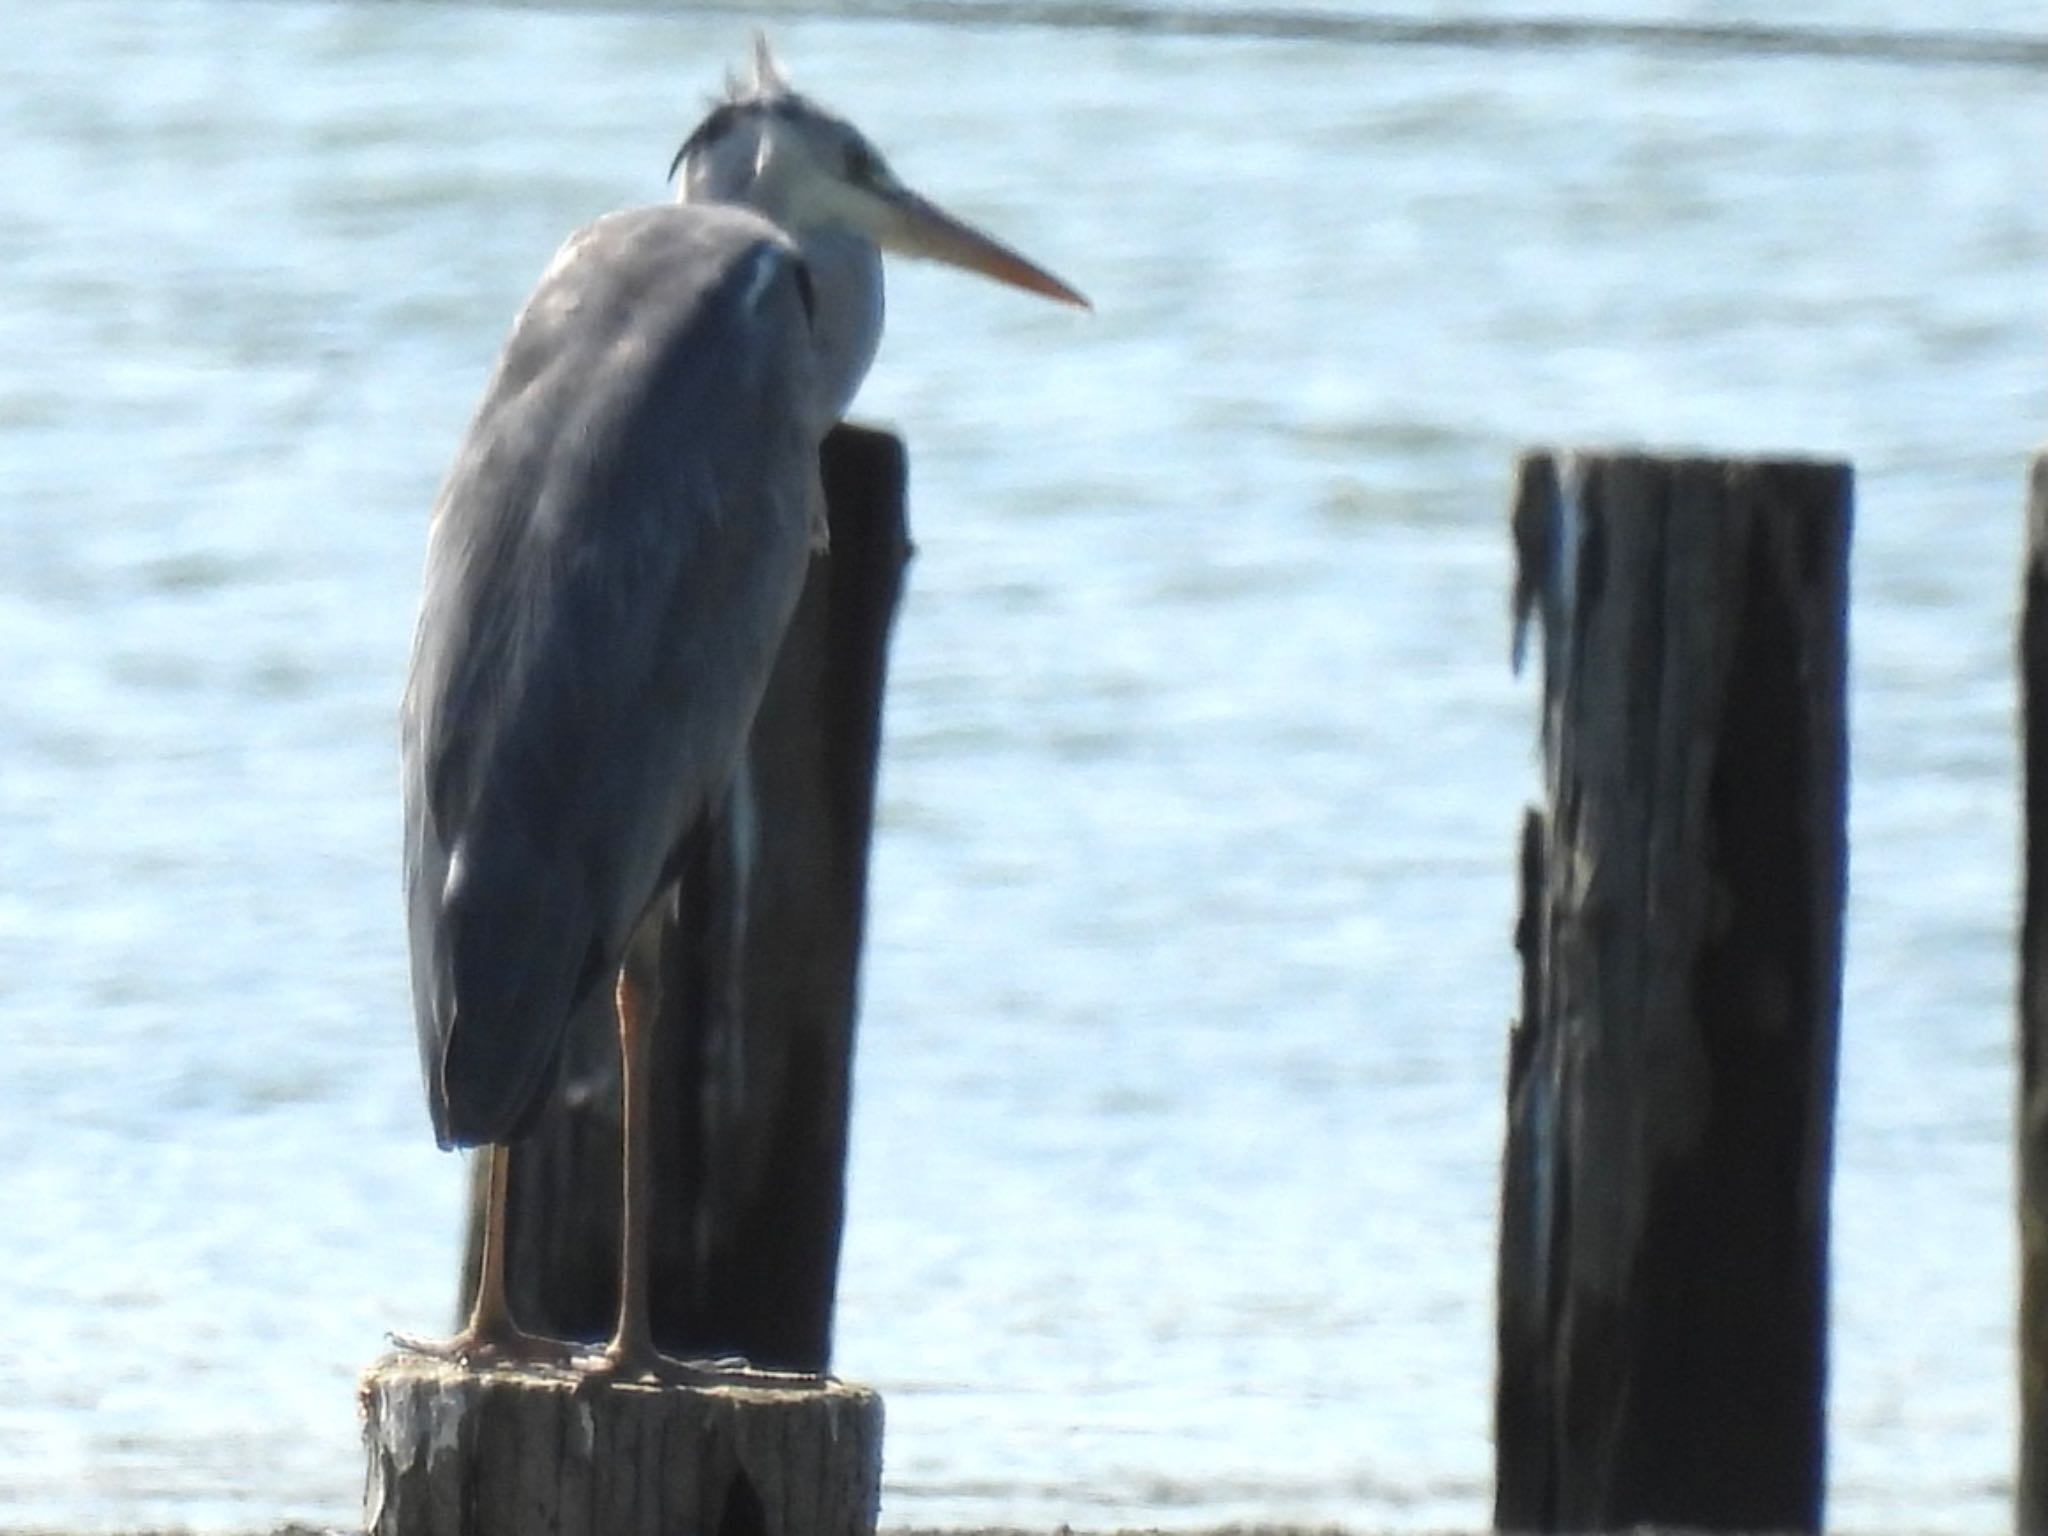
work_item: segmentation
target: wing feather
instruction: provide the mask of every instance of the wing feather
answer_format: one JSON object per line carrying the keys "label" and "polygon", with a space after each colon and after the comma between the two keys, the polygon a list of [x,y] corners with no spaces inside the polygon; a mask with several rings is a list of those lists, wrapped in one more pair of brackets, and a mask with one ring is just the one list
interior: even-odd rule
{"label": "wing feather", "polygon": [[571,1011],[615,967],[679,837],[732,774],[804,576],[821,423],[809,422],[813,360],[797,253],[772,225],[738,209],[681,205],[611,215],[571,238],[523,310],[436,504],[403,723],[406,872],[416,1023],[437,1138],[448,1145],[513,1137],[543,1098]]}

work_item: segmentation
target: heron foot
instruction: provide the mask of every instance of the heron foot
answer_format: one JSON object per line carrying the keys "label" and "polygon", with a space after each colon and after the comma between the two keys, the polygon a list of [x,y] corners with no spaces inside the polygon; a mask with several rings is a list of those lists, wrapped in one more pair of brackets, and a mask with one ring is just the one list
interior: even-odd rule
{"label": "heron foot", "polygon": [[821,1374],[757,1368],[739,1356],[686,1360],[657,1351],[651,1344],[623,1347],[616,1339],[600,1353],[578,1357],[575,1363],[591,1380],[679,1387],[749,1386],[757,1388],[802,1389],[820,1387],[827,1379]]}
{"label": "heron foot", "polygon": [[581,1342],[528,1333],[509,1324],[482,1328],[471,1325],[451,1338],[439,1341],[401,1333],[389,1334],[392,1344],[403,1350],[471,1368],[537,1366],[569,1370],[578,1363],[579,1353],[589,1347]]}

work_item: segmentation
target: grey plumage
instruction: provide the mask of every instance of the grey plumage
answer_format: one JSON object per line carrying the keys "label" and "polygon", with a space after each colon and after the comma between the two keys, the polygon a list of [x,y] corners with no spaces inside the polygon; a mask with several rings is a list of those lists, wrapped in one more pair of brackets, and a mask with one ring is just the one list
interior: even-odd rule
{"label": "grey plumage", "polygon": [[434,1127],[442,1146],[490,1144],[477,1290],[467,1323],[449,1343],[413,1346],[462,1361],[574,1359],[574,1345],[524,1333],[511,1314],[504,1270],[510,1149],[544,1102],[577,1005],[612,978],[621,1049],[622,1203],[618,1324],[595,1368],[630,1376],[676,1369],[653,1346],[647,1276],[650,1024],[642,965],[620,965],[665,884],[685,834],[713,800],[734,790],[748,731],[824,525],[819,441],[859,388],[881,332],[881,248],[951,262],[1068,303],[1086,302],[1055,277],[904,188],[855,129],[791,90],[760,43],[753,84],[717,107],[677,157],[682,204],[601,218],[565,244],[520,315],[435,507],[402,726],[406,893],[417,1035]]}
{"label": "grey plumage", "polygon": [[810,327],[797,253],[776,227],[741,208],[677,205],[610,215],[571,238],[521,313],[435,509],[403,728],[406,870],[416,1024],[437,1139],[447,1146],[514,1137],[541,1103],[571,1010],[595,987],[608,984],[682,834],[730,776],[805,571],[818,494]]}
{"label": "grey plumage", "polygon": [[876,349],[882,316],[880,248],[947,261],[1072,304],[1086,302],[1052,275],[905,189],[858,130],[790,89],[762,47],[751,88],[737,88],[687,140],[677,162],[682,202],[603,217],[568,240],[520,314],[436,504],[402,725],[406,889],[416,1026],[435,1133],[444,1146],[509,1142],[543,1103],[571,1013],[597,987],[610,984],[690,825],[729,785],[823,524],[819,440],[851,400]]}

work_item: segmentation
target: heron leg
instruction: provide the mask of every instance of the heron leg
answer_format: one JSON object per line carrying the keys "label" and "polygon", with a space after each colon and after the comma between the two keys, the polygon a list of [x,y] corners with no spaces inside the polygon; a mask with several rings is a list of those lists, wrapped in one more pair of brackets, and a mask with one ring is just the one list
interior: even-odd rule
{"label": "heron leg", "polygon": [[614,1334],[603,1355],[610,1370],[623,1375],[642,1374],[660,1363],[653,1341],[648,1303],[651,1157],[648,1134],[650,1033],[640,1012],[640,994],[629,965],[620,969],[615,996],[621,1047],[623,1172],[619,1309]]}
{"label": "heron leg", "polygon": [[574,1342],[525,1333],[514,1323],[506,1297],[505,1266],[510,1147],[494,1143],[487,1148],[487,1184],[477,1292],[466,1325],[452,1340],[432,1341],[396,1334],[393,1341],[408,1350],[473,1366],[509,1363],[568,1365],[578,1347]]}
{"label": "heron leg", "polygon": [[738,1384],[758,1387],[811,1388],[823,1380],[818,1375],[758,1369],[740,1358],[683,1361],[658,1351],[653,1339],[649,1299],[650,1234],[652,1221],[651,1064],[652,1028],[642,1009],[644,976],[636,981],[632,960],[621,968],[616,994],[622,1063],[623,1181],[619,1308],[614,1336],[601,1355],[580,1361],[592,1375],[620,1380],[654,1380],[668,1385],[705,1386]]}
{"label": "heron leg", "polygon": [[477,1291],[463,1336],[479,1340],[494,1340],[516,1332],[506,1299],[505,1272],[506,1228],[508,1207],[510,1147],[494,1143],[487,1148],[488,1178]]}

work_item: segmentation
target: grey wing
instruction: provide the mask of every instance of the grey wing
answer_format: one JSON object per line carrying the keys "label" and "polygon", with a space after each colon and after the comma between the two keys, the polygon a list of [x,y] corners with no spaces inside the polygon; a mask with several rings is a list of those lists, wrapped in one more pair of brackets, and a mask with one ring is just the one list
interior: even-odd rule
{"label": "grey wing", "polygon": [[796,252],[770,225],[736,210],[667,206],[602,219],[568,243],[524,309],[437,504],[403,719],[405,859],[415,1016],[436,1137],[445,1145],[510,1139],[544,1098],[570,1013],[615,967],[683,832],[732,774],[803,578],[818,484],[808,294]]}

